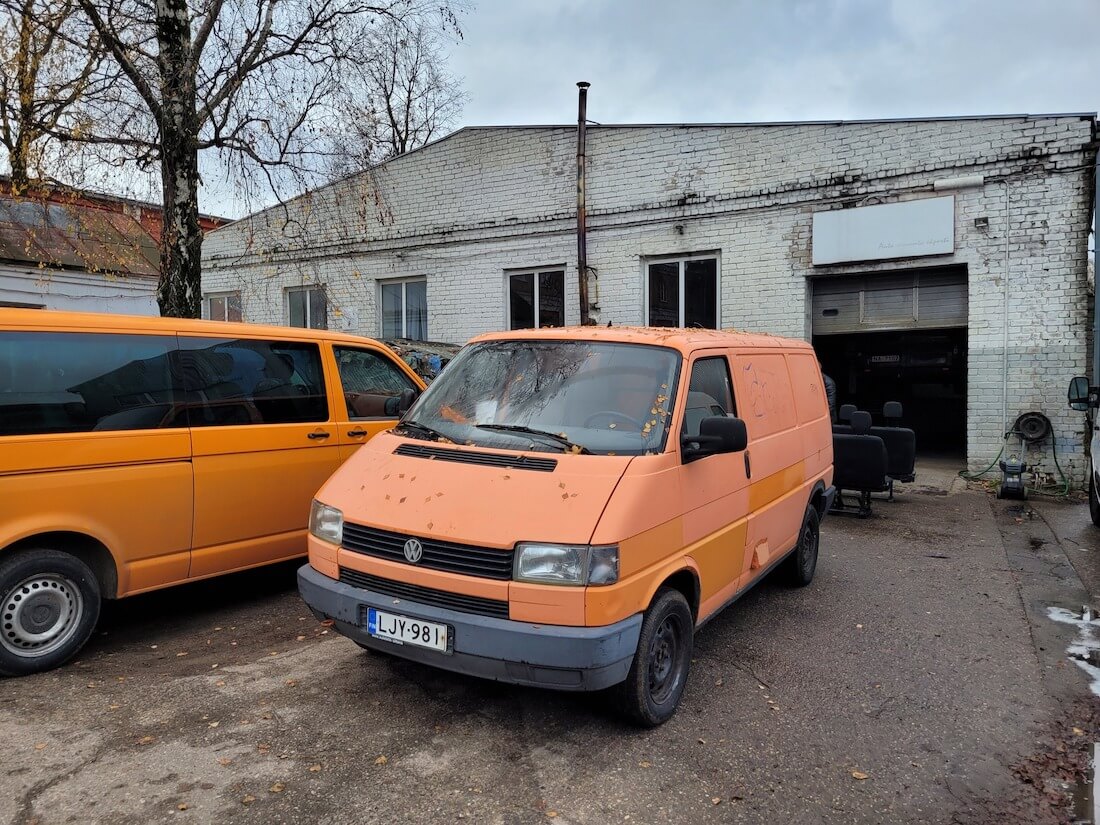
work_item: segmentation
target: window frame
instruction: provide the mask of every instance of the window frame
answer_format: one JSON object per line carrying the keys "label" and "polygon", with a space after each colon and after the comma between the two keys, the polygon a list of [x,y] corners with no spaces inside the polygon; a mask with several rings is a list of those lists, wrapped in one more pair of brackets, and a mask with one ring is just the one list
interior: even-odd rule
{"label": "window frame", "polygon": [[[244,321],[243,305],[242,294],[240,290],[232,290],[207,293],[202,296],[202,318],[206,320],[212,320],[224,322],[238,323]],[[210,301],[213,299],[224,299],[226,309],[225,318],[212,318],[210,311]],[[236,298],[240,311],[241,317],[239,321],[231,321],[228,316],[229,314],[229,299]]]}
{"label": "window frame", "polygon": [[[324,284],[306,284],[306,285],[287,287],[285,291],[286,326],[297,329],[318,330],[328,330],[328,308],[327,291]],[[325,325],[321,327],[312,327],[312,302],[308,294],[315,291],[319,291],[324,299],[325,307]],[[304,326],[300,327],[292,324],[290,303],[291,295],[301,293],[306,295],[304,306]]]}
{"label": "window frame", "polygon": [[[533,308],[534,326],[530,329],[546,329],[559,328],[554,326],[545,327],[541,326],[541,310],[539,294],[540,289],[539,285],[540,275],[561,273],[562,283],[562,326],[567,326],[566,316],[568,311],[566,297],[566,282],[565,277],[568,267],[564,264],[531,268],[504,271],[504,288],[505,330],[514,331],[511,307],[511,278],[520,276],[531,275],[533,283]],[[529,329],[525,327],[520,329]]]}
{"label": "window frame", "polygon": [[643,306],[643,324],[648,326],[650,322],[650,291],[649,266],[656,264],[676,263],[678,267],[678,327],[683,328],[685,316],[685,265],[688,261],[713,259],[715,263],[715,329],[720,329],[722,322],[722,262],[720,250],[677,255],[645,256],[641,258]]}
{"label": "window frame", "polygon": [[[378,326],[380,337],[384,338],[391,337],[408,340],[429,340],[429,327],[430,317],[428,313],[427,275],[421,275],[396,278],[378,279],[377,305],[378,309]],[[426,313],[423,339],[409,339],[408,334],[407,301],[407,286],[411,283],[425,283],[425,307]],[[382,296],[384,286],[401,285],[401,291],[400,305],[401,309],[400,334],[396,336],[387,336],[385,332],[385,322]]]}

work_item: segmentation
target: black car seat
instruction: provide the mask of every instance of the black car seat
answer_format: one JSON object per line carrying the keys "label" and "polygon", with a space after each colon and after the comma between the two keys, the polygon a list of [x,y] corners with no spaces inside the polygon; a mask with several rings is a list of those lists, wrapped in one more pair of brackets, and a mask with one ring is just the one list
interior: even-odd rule
{"label": "black car seat", "polygon": [[[880,437],[871,434],[871,416],[868,412],[856,411],[850,415],[851,424],[848,432],[833,433],[834,460],[834,485],[838,489],[833,511],[843,514],[854,514],[864,518],[871,513],[871,492],[887,492],[890,484],[887,468],[888,460],[885,444]],[[844,489],[858,493],[858,505],[849,508],[844,499]]]}

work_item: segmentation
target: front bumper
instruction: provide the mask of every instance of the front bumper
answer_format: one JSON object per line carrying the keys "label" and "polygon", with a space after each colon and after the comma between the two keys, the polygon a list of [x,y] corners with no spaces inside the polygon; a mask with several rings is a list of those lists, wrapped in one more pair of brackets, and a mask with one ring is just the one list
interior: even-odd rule
{"label": "front bumper", "polygon": [[[323,575],[307,563],[298,570],[299,593],[317,618],[332,619],[337,631],[366,647],[447,670],[510,683],[572,691],[597,691],[625,680],[638,645],[642,619],[639,613],[612,625],[600,627],[549,626],[480,616],[417,603],[358,588]],[[451,626],[454,652],[448,654],[370,637],[361,618],[367,606]]]}

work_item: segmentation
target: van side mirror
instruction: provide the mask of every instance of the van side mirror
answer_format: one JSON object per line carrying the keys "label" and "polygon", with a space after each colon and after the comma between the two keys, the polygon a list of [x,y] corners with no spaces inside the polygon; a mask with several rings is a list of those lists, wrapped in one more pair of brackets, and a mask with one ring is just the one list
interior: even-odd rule
{"label": "van side mirror", "polygon": [[741,419],[727,416],[711,416],[701,420],[698,435],[682,435],[681,440],[682,455],[685,463],[716,454],[740,452],[746,449],[748,441],[746,425]]}
{"label": "van side mirror", "polygon": [[1086,411],[1091,407],[1097,406],[1096,395],[1090,392],[1090,388],[1088,378],[1081,376],[1073,378],[1070,383],[1067,395],[1069,405],[1072,409],[1080,411]]}
{"label": "van side mirror", "polygon": [[396,412],[398,417],[402,416],[408,411],[419,396],[420,392],[411,388],[407,388],[401,391],[398,397],[397,408]]}

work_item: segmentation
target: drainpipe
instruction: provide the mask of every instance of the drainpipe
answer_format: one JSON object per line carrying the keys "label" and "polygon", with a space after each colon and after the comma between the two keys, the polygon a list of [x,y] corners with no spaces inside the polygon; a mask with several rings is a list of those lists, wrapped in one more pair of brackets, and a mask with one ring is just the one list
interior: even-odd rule
{"label": "drainpipe", "polygon": [[1007,402],[1008,394],[1009,333],[1010,275],[1010,252],[1011,214],[1009,190],[1009,181],[1007,176],[1004,181],[1005,209],[1005,227],[1003,289],[1003,361],[1002,410],[1003,432],[1008,432],[1008,406]]}
{"label": "drainpipe", "polygon": [[587,91],[591,83],[582,81],[577,83],[579,91],[577,139],[577,255],[580,321],[581,325],[587,325],[591,323],[589,315],[588,274],[586,238],[586,115]]}

